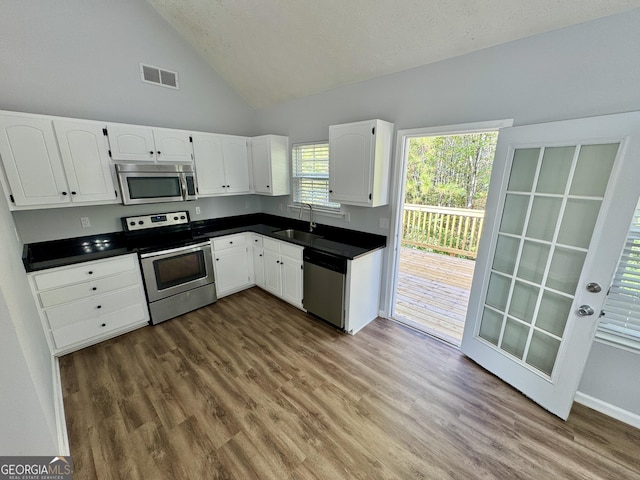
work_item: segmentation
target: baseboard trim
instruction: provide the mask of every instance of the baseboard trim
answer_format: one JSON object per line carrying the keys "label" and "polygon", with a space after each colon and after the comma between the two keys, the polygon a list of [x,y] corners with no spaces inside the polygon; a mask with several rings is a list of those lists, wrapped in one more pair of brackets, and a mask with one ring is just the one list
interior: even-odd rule
{"label": "baseboard trim", "polygon": [[53,363],[52,370],[54,397],[54,404],[56,420],[56,425],[58,441],[59,455],[64,456],[69,456],[70,452],[64,408],[63,394],[61,381],[59,361],[58,357],[53,357]]}
{"label": "baseboard trim", "polygon": [[611,404],[581,392],[577,392],[574,398],[575,402],[590,408],[613,418],[627,424],[640,429],[640,415],[633,413]]}

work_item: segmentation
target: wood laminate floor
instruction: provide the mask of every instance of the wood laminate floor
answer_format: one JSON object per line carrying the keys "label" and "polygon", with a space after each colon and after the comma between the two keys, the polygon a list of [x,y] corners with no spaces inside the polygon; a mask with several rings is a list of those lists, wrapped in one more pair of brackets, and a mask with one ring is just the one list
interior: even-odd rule
{"label": "wood laminate floor", "polygon": [[330,479],[640,479],[640,431],[576,404],[567,423],[557,419],[461,355],[458,350],[391,321],[378,319],[354,336],[345,335],[255,287],[223,299],[210,306],[153,327],[148,327],[60,358],[66,416],[74,468],[74,479]]}

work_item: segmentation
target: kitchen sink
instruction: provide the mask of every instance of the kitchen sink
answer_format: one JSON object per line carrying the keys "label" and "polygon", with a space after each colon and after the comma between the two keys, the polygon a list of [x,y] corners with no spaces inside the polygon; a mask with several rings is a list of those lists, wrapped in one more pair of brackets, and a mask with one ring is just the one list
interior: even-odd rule
{"label": "kitchen sink", "polygon": [[274,231],[273,234],[304,242],[311,242],[322,237],[319,235],[299,230],[291,229],[284,229],[282,230]]}

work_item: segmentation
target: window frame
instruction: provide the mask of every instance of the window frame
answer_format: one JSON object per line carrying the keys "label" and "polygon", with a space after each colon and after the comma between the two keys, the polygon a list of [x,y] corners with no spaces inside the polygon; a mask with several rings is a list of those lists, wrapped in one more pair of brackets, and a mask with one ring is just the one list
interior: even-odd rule
{"label": "window frame", "polygon": [[[317,141],[295,143],[291,145],[291,190],[292,206],[298,208],[304,205],[310,204],[313,208],[314,212],[325,212],[329,214],[342,214],[342,205],[337,202],[331,202],[329,199],[329,140],[319,140]],[[326,176],[310,175],[306,171],[299,175],[300,168],[298,168],[298,156],[297,152],[300,147],[317,146],[326,146],[327,154],[326,158],[327,170]],[[300,201],[299,195],[302,190],[297,179],[306,179],[311,180],[326,180],[326,189],[321,192],[326,195],[327,201],[319,203],[312,201]]]}

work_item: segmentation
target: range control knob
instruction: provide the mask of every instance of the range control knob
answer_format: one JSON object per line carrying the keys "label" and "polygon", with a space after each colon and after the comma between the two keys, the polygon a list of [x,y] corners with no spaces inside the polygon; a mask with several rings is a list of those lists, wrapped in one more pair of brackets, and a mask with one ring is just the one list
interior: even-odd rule
{"label": "range control knob", "polygon": [[178,220],[178,217],[176,216],[172,218],[176,221]]}
{"label": "range control knob", "polygon": [[131,221],[130,224],[131,226],[135,226],[136,222],[135,221]]}
{"label": "range control knob", "polygon": [[143,225],[144,223],[145,222],[141,220],[139,221],[138,222],[139,225]]}
{"label": "range control knob", "polygon": [[186,218],[183,214],[180,218],[180,219],[184,220]]}

